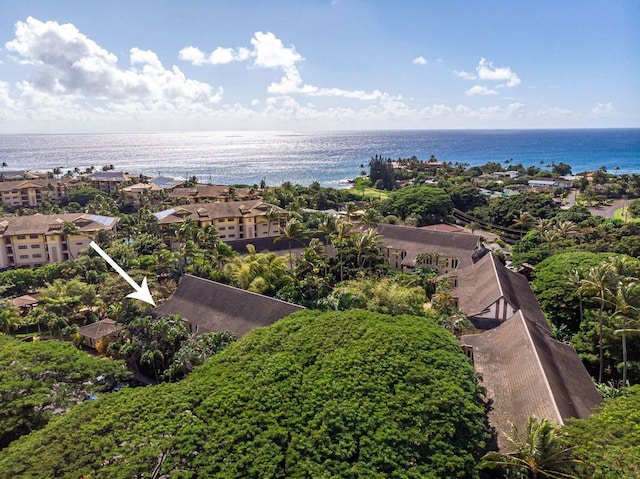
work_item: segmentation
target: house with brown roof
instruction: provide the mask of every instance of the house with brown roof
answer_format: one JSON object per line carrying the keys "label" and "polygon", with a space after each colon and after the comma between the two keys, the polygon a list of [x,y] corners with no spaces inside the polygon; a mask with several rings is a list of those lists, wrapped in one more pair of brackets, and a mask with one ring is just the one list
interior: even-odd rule
{"label": "house with brown roof", "polygon": [[68,194],[68,180],[44,179],[31,179],[27,180],[7,181],[0,182],[0,201],[5,204],[11,207],[37,207],[44,200],[58,200],[62,198],[66,198]]}
{"label": "house with brown roof", "polygon": [[176,290],[168,300],[151,311],[152,316],[157,317],[168,315],[180,315],[190,333],[197,334],[212,332],[228,331],[239,338],[253,329],[269,325],[280,319],[304,308],[297,305],[187,274],[181,280]]}
{"label": "house with brown roof", "polygon": [[412,227],[382,224],[377,227],[385,250],[385,255],[392,268],[400,271],[411,272],[417,267],[430,267],[440,274],[444,274],[469,267],[488,253],[480,236],[461,232],[459,233],[438,231]]}
{"label": "house with brown roof", "polygon": [[[105,231],[114,235],[118,218],[82,213],[73,214],[43,215],[39,214],[24,216],[8,217],[0,217],[0,269],[42,266],[48,263],[56,263],[77,257],[78,253],[97,237],[99,231]],[[68,224],[74,228],[67,228],[64,224]]]}
{"label": "house with brown roof", "polygon": [[125,329],[125,325],[118,323],[111,319],[107,318],[88,325],[83,326],[78,329],[78,333],[87,345],[95,349],[98,342],[106,338],[111,338],[116,336],[121,331]]}
{"label": "house with brown roof", "polygon": [[498,326],[512,316],[519,310],[526,311],[528,318],[543,326],[548,327],[547,322],[536,298],[526,278],[518,273],[511,271],[502,264],[494,254],[486,254],[483,258],[469,267],[442,276],[450,280],[452,288],[451,293],[459,308],[479,330],[487,330]]}
{"label": "house with brown roof", "polygon": [[166,177],[157,177],[149,180],[150,181],[138,183],[123,187],[122,191],[124,195],[125,204],[129,205],[138,206],[140,205],[140,199],[142,195],[155,192],[170,191],[184,183],[184,181]]}
{"label": "house with brown roof", "polygon": [[257,194],[250,188],[235,187],[223,185],[210,185],[198,184],[192,187],[177,188],[173,189],[169,195],[170,200],[182,200],[191,203],[222,202],[253,200],[257,198]]}
{"label": "house with brown roof", "polygon": [[137,176],[118,171],[104,171],[100,172],[96,172],[92,173],[85,178],[90,184],[93,187],[109,194],[119,188],[129,184],[137,178]]}
{"label": "house with brown roof", "polygon": [[[211,225],[216,227],[221,240],[231,240],[251,238],[274,237],[280,235],[280,220],[286,216],[286,210],[259,200],[228,202],[206,203],[176,206],[166,210],[154,213],[163,236],[171,249],[176,249],[179,245],[174,233],[181,224],[188,219],[192,220],[200,227]],[[270,219],[270,210],[276,211],[278,218]]]}
{"label": "house with brown roof", "polygon": [[489,416],[490,424],[496,429],[499,448],[505,448],[504,434],[510,432],[511,423],[523,429],[529,416],[546,419],[555,424],[563,424],[568,417],[586,418],[600,402],[601,398],[584,366],[573,347],[553,339],[552,331],[525,277],[509,270],[493,254],[488,254],[469,268],[443,276],[453,281],[452,296],[480,333],[461,336],[461,343],[481,378],[492,406]]}

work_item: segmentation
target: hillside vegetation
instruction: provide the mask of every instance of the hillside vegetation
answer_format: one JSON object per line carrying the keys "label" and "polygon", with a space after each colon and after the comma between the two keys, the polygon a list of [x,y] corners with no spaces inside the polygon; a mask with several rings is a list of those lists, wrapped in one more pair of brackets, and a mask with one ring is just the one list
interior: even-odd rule
{"label": "hillside vegetation", "polygon": [[421,317],[391,316],[361,311],[320,313],[305,311],[251,333],[218,354],[181,382],[120,391],[83,404],[40,430],[18,440],[0,454],[0,477],[71,477],[273,478],[278,477],[457,478],[476,477],[475,466],[489,437],[474,371],[452,335]]}

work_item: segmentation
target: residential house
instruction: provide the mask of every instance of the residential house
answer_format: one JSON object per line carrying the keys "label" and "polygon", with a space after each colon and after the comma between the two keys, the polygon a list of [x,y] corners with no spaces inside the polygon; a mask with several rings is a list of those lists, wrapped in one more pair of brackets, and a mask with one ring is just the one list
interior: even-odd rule
{"label": "residential house", "polygon": [[524,277],[507,269],[494,255],[488,254],[470,267],[444,276],[453,282],[452,294],[459,307],[469,318],[480,333],[461,336],[461,344],[481,378],[492,407],[489,413],[489,421],[497,433],[497,444],[500,449],[509,450],[504,434],[510,432],[512,423],[522,430],[530,415],[546,419],[555,424],[563,424],[568,417],[586,418],[600,402],[601,398],[584,366],[573,348],[554,339],[549,325],[532,290]]}
{"label": "residential house", "polygon": [[84,178],[93,187],[109,194],[110,194],[119,188],[127,185],[139,177],[124,172],[114,171],[104,171],[102,172],[94,172]]}
{"label": "residential house", "polygon": [[[171,249],[175,249],[179,246],[174,232],[187,219],[193,220],[200,228],[210,224],[216,227],[221,240],[232,240],[248,238],[257,238],[278,236],[280,232],[280,220],[286,216],[286,210],[266,203],[261,200],[225,202],[195,204],[176,206],[154,214],[165,239]],[[278,214],[277,218],[269,219],[269,213],[272,209]]]}
{"label": "residential house", "polygon": [[384,253],[389,263],[393,269],[407,272],[411,272],[417,267],[430,267],[440,274],[444,274],[471,266],[489,251],[484,245],[481,237],[474,234],[437,231],[411,227],[383,224],[377,227],[385,250]]}
{"label": "residential house", "polygon": [[120,331],[124,330],[126,326],[108,318],[83,326],[78,329],[78,333],[87,345],[95,349],[97,348],[97,344],[106,338],[114,338]]}
{"label": "residential house", "polygon": [[528,185],[533,188],[568,188],[572,187],[573,183],[573,179],[568,179],[564,177],[560,177],[556,178],[539,178],[533,179],[528,181]]}
{"label": "residential house", "polygon": [[501,171],[493,172],[492,175],[493,178],[504,178],[515,179],[519,177],[519,172],[515,170],[511,170],[507,171]]}
{"label": "residential house", "polygon": [[173,189],[169,195],[171,200],[193,203],[220,202],[245,201],[257,198],[257,195],[252,188],[233,187],[222,185],[205,185],[199,184],[192,187],[177,188]]}
{"label": "residential house", "polygon": [[168,300],[151,311],[151,315],[155,317],[166,315],[180,315],[190,333],[195,334],[214,332],[228,331],[238,338],[256,328],[270,325],[276,321],[297,311],[305,309],[301,306],[201,278],[187,274],[181,280],[177,289]]}
{"label": "residential house", "polygon": [[[86,247],[97,235],[101,230],[114,234],[118,218],[79,213],[75,214],[43,215],[39,214],[14,217],[0,217],[0,270],[10,268],[35,267],[50,263],[59,262],[77,257],[79,251]],[[66,222],[72,224],[74,231],[69,231],[65,226]]]}
{"label": "residential house", "polygon": [[459,308],[479,330],[487,330],[498,326],[512,316],[520,309],[526,310],[528,319],[546,327],[547,323],[538,302],[525,277],[508,269],[492,254],[486,254],[483,258],[469,267],[442,276],[450,280],[452,288],[451,293]]}
{"label": "residential house", "polygon": [[40,205],[43,200],[57,200],[68,197],[68,181],[51,179],[31,179],[29,180],[5,181],[0,183],[0,201],[5,204],[11,207],[29,207],[34,208]]}
{"label": "residential house", "polygon": [[37,306],[39,301],[31,295],[23,295],[18,297],[12,298],[10,301],[15,308],[19,309],[22,315],[28,314],[31,310]]}
{"label": "residential house", "polygon": [[184,181],[165,177],[156,177],[144,183],[138,183],[124,187],[122,191],[125,197],[125,204],[129,205],[138,206],[140,205],[140,197],[146,193],[148,194],[153,192],[170,191],[184,183]]}

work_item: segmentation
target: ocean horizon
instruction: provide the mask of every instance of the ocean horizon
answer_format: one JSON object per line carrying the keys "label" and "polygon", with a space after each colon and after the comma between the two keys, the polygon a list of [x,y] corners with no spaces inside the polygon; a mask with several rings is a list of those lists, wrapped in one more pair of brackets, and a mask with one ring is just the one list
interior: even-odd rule
{"label": "ocean horizon", "polygon": [[59,166],[64,171],[94,166],[99,170],[104,165],[113,165],[115,169],[152,176],[162,175],[183,178],[196,176],[199,181],[223,184],[258,184],[263,178],[271,187],[287,181],[305,186],[316,180],[324,186],[346,187],[375,154],[395,159],[415,156],[421,160],[427,160],[433,155],[440,161],[477,165],[492,161],[506,165],[505,160],[539,167],[562,162],[571,165],[573,174],[605,167],[609,171],[619,174],[640,172],[640,128],[614,129],[436,130],[302,131],[206,131],[78,134],[0,134],[0,162],[7,162],[7,169],[51,170]]}

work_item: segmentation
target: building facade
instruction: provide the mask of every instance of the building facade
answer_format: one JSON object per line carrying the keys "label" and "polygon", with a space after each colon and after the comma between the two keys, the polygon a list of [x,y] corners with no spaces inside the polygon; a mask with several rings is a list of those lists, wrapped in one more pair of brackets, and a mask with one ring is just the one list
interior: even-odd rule
{"label": "building facade", "polygon": [[0,182],[0,201],[10,207],[28,207],[33,208],[37,207],[45,200],[57,200],[68,197],[68,182],[60,180],[52,180],[36,180],[8,181]]}
{"label": "building facade", "polygon": [[0,217],[0,269],[37,267],[45,264],[59,262],[75,258],[81,250],[88,246],[101,230],[114,234],[118,218],[87,214],[75,214],[43,215],[37,214],[28,216],[10,217]]}

